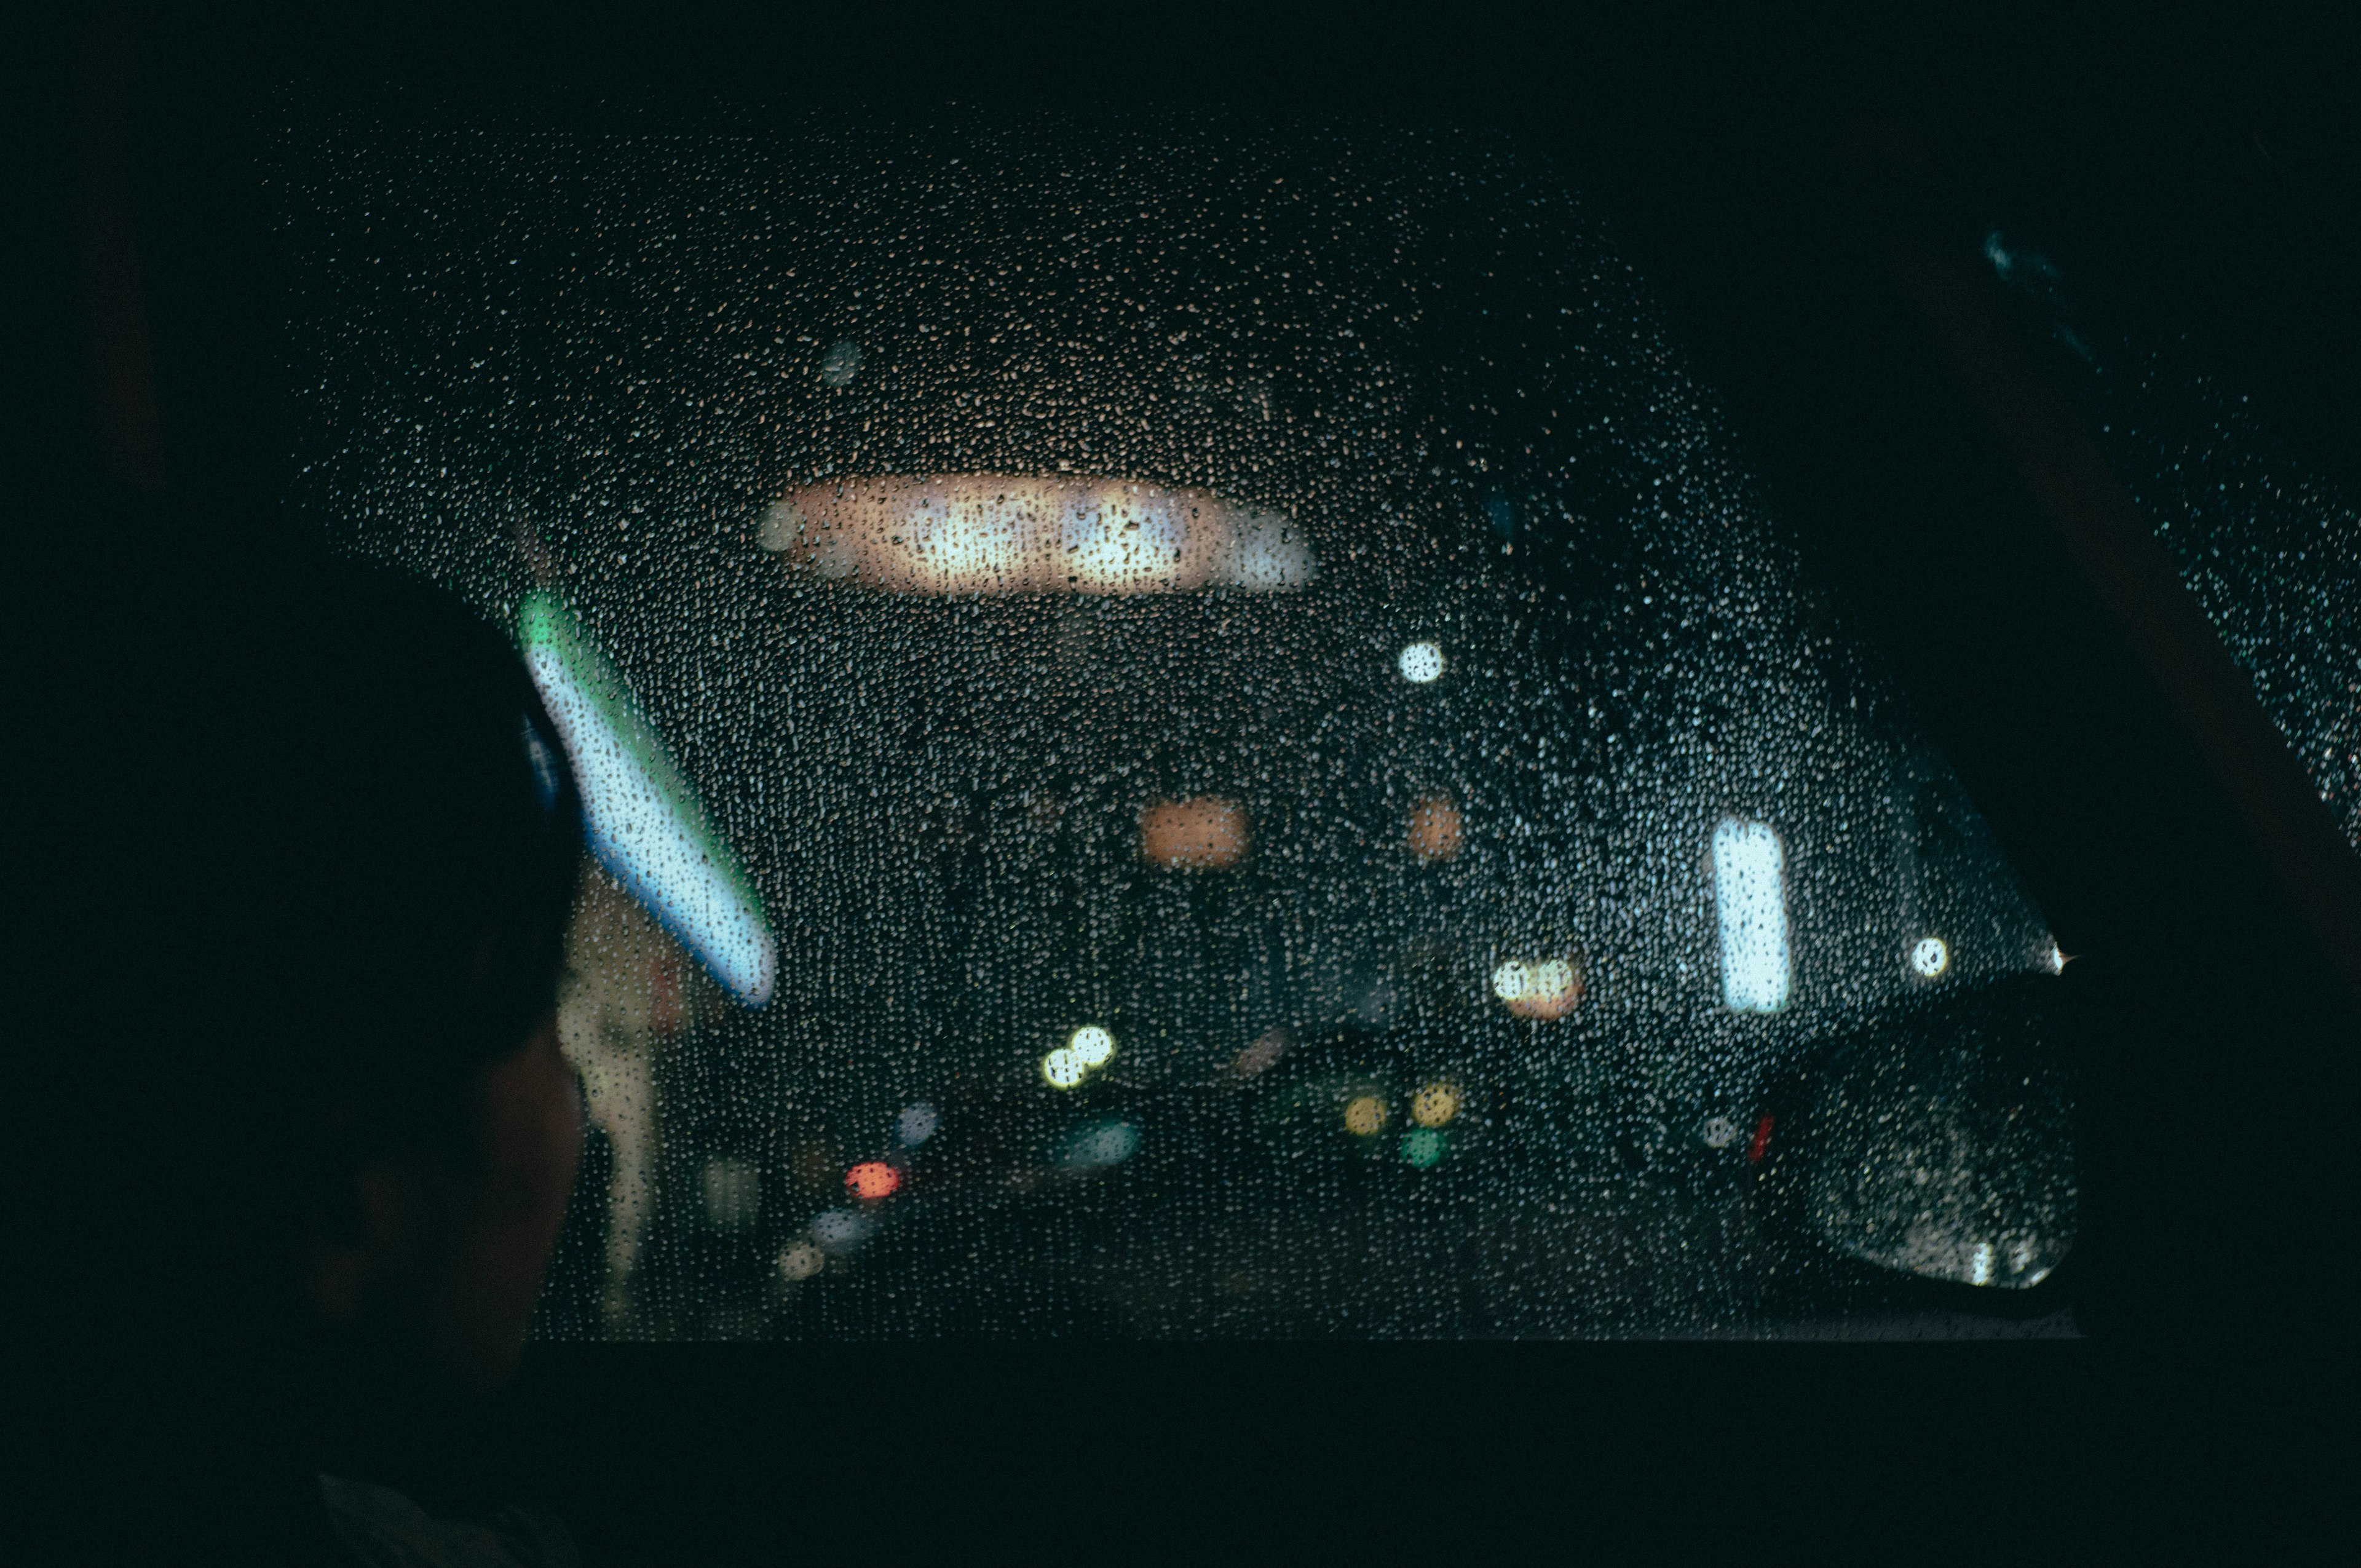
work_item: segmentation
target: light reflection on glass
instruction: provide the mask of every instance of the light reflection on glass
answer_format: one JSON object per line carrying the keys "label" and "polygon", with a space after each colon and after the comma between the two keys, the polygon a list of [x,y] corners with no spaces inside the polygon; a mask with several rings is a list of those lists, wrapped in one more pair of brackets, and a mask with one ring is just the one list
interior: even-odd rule
{"label": "light reflection on glass", "polygon": [[1909,959],[1913,970],[1923,978],[1930,980],[1939,978],[1949,969],[1950,959],[1948,944],[1940,938],[1929,936],[1919,939],[1912,948]]}
{"label": "light reflection on glass", "polygon": [[1423,1128],[1440,1128],[1449,1124],[1460,1113],[1461,1098],[1459,1091],[1450,1084],[1438,1082],[1426,1085],[1413,1097],[1411,1113],[1412,1121]]}
{"label": "light reflection on glass", "polygon": [[1520,1017],[1546,1022],[1563,1018],[1577,1006],[1584,992],[1580,973],[1573,960],[1566,958],[1513,959],[1503,961],[1494,970],[1490,981],[1495,993],[1511,1014]]}
{"label": "light reflection on glass", "polygon": [[1058,1165],[1069,1170],[1084,1171],[1107,1168],[1131,1157],[1140,1144],[1140,1131],[1135,1124],[1118,1118],[1086,1124],[1061,1139],[1055,1158]]}
{"label": "light reflection on glass", "polygon": [[1400,652],[1397,661],[1400,673],[1404,680],[1418,685],[1431,684],[1440,678],[1445,668],[1444,657],[1439,645],[1432,641],[1422,641],[1405,646]]}
{"label": "light reflection on glass", "polygon": [[1413,856],[1422,862],[1445,861],[1456,856],[1462,841],[1463,823],[1459,810],[1446,795],[1430,795],[1421,798],[1411,814],[1407,842]]}
{"label": "light reflection on glass", "polygon": [[1248,839],[1246,814],[1235,803],[1214,796],[1204,796],[1150,806],[1140,817],[1141,851],[1146,860],[1169,869],[1219,870],[1236,864],[1244,855]]}
{"label": "light reflection on glass", "polygon": [[1317,576],[1317,561],[1300,527],[1284,516],[1237,506],[1202,489],[1170,489],[1121,480],[1031,478],[985,474],[920,478],[855,477],[797,488],[767,509],[758,536],[763,547],[826,579],[895,593],[1068,593],[1129,595],[1228,587],[1253,592],[1284,591],[1306,586]]}
{"label": "light reflection on glass", "polygon": [[854,1166],[847,1172],[845,1187],[861,1200],[874,1201],[889,1197],[899,1189],[902,1180],[901,1173],[891,1165],[883,1161],[867,1161]]}
{"label": "light reflection on glass", "polygon": [[1371,1136],[1381,1131],[1389,1117],[1388,1109],[1383,1100],[1375,1095],[1364,1094],[1352,1099],[1344,1106],[1343,1118],[1346,1130],[1356,1137]]}
{"label": "light reflection on glass", "polygon": [[524,599],[519,624],[525,662],[575,768],[583,799],[586,833],[598,862],[734,995],[752,1007],[767,1003],[775,982],[778,952],[758,897],[727,843],[706,824],[693,795],[620,675],[591,644],[554,595],[538,589]]}
{"label": "light reflection on glass", "polygon": [[1767,823],[1724,818],[1712,834],[1711,851],[1725,1003],[1731,1011],[1769,1014],[1785,1007],[1790,989],[1790,952],[1782,847],[1777,834]]}
{"label": "light reflection on glass", "polygon": [[1079,1027],[1068,1040],[1068,1047],[1086,1069],[1095,1069],[1104,1066],[1111,1058],[1115,1050],[1115,1038],[1108,1030],[1094,1025]]}

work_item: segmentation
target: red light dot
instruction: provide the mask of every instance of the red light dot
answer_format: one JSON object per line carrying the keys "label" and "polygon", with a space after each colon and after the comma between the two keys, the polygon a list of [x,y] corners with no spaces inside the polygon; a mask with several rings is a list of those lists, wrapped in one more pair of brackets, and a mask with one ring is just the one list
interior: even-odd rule
{"label": "red light dot", "polygon": [[871,1161],[854,1165],[846,1176],[846,1187],[862,1200],[881,1200],[894,1193],[901,1184],[901,1174],[891,1166],[882,1161]]}
{"label": "red light dot", "polygon": [[1750,1164],[1759,1164],[1764,1157],[1774,1124],[1774,1116],[1766,1113],[1761,1117],[1748,1149],[1747,1158]]}

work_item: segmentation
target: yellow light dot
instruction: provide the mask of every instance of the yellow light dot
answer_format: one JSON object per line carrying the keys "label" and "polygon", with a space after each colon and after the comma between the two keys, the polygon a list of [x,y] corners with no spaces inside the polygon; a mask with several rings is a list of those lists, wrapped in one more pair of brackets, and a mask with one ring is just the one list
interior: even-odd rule
{"label": "yellow light dot", "polygon": [[1382,1100],[1373,1095],[1361,1095],[1349,1102],[1344,1109],[1344,1120],[1347,1131],[1356,1136],[1370,1136],[1380,1131],[1388,1119],[1388,1110]]}
{"label": "yellow light dot", "polygon": [[1433,1083],[1422,1088],[1412,1100],[1411,1113],[1413,1121],[1422,1127],[1438,1128],[1450,1123],[1459,1112],[1461,1101],[1460,1093],[1455,1087],[1444,1083]]}
{"label": "yellow light dot", "polygon": [[1070,1090],[1081,1084],[1088,1075],[1089,1067],[1071,1047],[1061,1047],[1048,1052],[1041,1061],[1041,1076],[1051,1087],[1060,1090]]}

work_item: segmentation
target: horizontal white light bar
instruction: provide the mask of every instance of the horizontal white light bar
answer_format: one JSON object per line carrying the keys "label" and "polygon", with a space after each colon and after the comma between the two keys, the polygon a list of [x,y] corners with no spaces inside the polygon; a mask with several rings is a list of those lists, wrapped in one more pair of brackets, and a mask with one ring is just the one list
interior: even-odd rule
{"label": "horizontal white light bar", "polygon": [[1199,488],[1171,490],[1121,480],[1077,480],[962,474],[931,478],[856,477],[792,490],[766,510],[759,539],[763,547],[825,579],[906,594],[1010,593],[1153,594],[1223,587],[1258,592],[1293,590],[1314,579],[1317,563],[1301,527],[1284,516],[1239,507]]}

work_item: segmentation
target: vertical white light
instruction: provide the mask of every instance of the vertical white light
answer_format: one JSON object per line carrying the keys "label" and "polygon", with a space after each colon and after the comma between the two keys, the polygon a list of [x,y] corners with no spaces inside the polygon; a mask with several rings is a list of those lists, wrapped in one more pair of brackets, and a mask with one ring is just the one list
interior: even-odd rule
{"label": "vertical white light", "polygon": [[1768,824],[1725,818],[1716,827],[1710,845],[1720,941],[1722,978],[1726,1005],[1735,1012],[1773,1013],[1786,1005],[1790,987],[1790,950],[1782,850],[1776,834]]}

